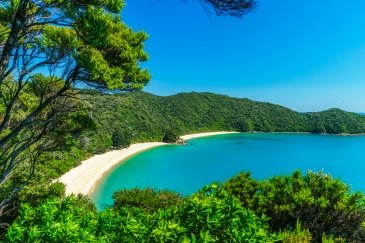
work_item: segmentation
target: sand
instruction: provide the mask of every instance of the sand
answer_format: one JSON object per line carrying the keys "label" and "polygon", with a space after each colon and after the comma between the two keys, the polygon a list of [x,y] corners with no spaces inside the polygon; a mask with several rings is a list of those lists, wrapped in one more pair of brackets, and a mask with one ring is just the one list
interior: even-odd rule
{"label": "sand", "polygon": [[[106,153],[94,156],[82,162],[79,166],[72,169],[68,172],[56,180],[65,184],[66,188],[66,195],[76,194],[80,193],[86,195],[90,195],[93,190],[95,186],[102,177],[106,173],[129,157],[145,150],[150,149],[154,147],[168,144],[160,142],[149,142],[147,143],[143,143],[133,144],[129,147],[124,149],[117,150],[113,150]],[[233,133],[235,132],[223,132],[209,132],[192,134],[181,136],[182,140],[187,140],[195,138],[209,136]]]}
{"label": "sand", "polygon": [[184,140],[187,140],[195,138],[210,136],[219,135],[235,133],[239,133],[237,132],[231,132],[225,131],[222,131],[218,132],[211,132],[199,133],[184,135],[180,137]]}

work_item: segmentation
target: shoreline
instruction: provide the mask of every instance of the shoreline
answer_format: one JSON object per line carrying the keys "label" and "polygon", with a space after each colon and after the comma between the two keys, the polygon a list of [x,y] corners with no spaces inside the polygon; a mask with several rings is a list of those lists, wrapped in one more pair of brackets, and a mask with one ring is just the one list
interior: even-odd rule
{"label": "shoreline", "polygon": [[[124,162],[128,158],[146,150],[152,149],[152,148],[164,145],[169,145],[168,143],[158,142],[148,142],[146,143],[141,143],[133,144],[126,148],[118,150],[113,150],[99,155],[95,155],[87,160],[82,161],[80,165],[72,169],[54,181],[62,182],[65,186],[65,192],[66,196],[73,194],[77,194],[90,195],[93,191],[98,182],[108,172],[116,166]],[[219,131],[221,132],[207,132],[190,134],[179,136],[184,140],[188,140],[196,138],[219,135],[237,133],[237,132]]]}
{"label": "shoreline", "polygon": [[208,132],[196,133],[179,136],[184,140],[188,140],[196,138],[204,137],[209,136],[221,135],[228,134],[232,134],[239,133],[241,132],[227,131],[222,131],[218,132]]}
{"label": "shoreline", "polygon": [[[111,170],[116,166],[122,163],[127,159],[141,152],[163,145],[170,145],[170,143],[158,142],[146,142],[144,143],[140,143],[132,144],[127,148],[116,150],[112,150],[102,154],[95,155],[88,159],[82,161],[80,165],[72,169],[53,181],[53,182],[57,181],[65,184],[65,193],[67,196],[73,194],[81,194],[89,196],[93,191],[95,187],[105,174]],[[224,131],[218,132],[207,132],[188,134],[179,137],[185,141],[192,139],[210,136],[239,133],[240,132]],[[365,134],[316,134],[324,136],[328,135],[341,136],[360,136]],[[313,134],[309,132],[265,132],[268,133],[282,133]]]}

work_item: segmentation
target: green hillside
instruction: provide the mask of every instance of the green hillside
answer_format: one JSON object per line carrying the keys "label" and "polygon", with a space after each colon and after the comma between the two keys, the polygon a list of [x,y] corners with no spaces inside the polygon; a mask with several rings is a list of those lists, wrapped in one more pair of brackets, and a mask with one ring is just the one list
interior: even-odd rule
{"label": "green hillside", "polygon": [[247,132],[252,131],[277,132],[306,132],[335,134],[346,133],[353,134],[365,132],[365,118],[355,113],[346,112],[338,109],[332,109],[321,112],[305,113],[300,113],[281,106],[263,102],[258,102],[247,99],[232,98],[228,96],[209,93],[183,93],[164,97],[142,92],[135,92],[124,94],[114,95],[97,93],[93,91],[83,91],[82,96],[91,106],[91,114],[96,123],[97,129],[87,135],[87,139],[81,140],[88,142],[82,146],[90,152],[102,152],[112,146],[112,135],[117,130],[121,130],[130,138],[131,142],[151,141],[155,140],[161,141],[166,132],[171,131],[178,134],[207,131],[227,130]]}

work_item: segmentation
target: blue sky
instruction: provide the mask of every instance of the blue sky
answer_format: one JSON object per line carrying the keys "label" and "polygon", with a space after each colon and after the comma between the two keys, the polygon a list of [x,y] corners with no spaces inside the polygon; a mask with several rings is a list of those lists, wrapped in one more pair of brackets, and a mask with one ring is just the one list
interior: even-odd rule
{"label": "blue sky", "polygon": [[128,0],[122,15],[123,20],[135,30],[143,30],[150,35],[145,47],[150,56],[149,61],[143,64],[152,73],[152,78],[145,90],[158,95],[168,95],[180,92],[205,91],[275,103],[300,111],[316,111],[334,107],[356,112],[365,112],[365,0],[342,1],[331,0],[299,0],[293,1],[285,0],[260,0],[256,11],[242,18],[208,16],[196,0],[186,4],[178,0]]}

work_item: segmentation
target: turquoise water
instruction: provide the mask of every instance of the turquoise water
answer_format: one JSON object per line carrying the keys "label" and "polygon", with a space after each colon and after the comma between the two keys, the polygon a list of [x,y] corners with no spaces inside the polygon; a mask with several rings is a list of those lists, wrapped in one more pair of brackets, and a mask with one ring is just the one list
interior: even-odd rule
{"label": "turquoise water", "polygon": [[222,182],[242,171],[251,171],[254,178],[262,179],[277,175],[288,174],[295,170],[299,169],[305,172],[309,169],[316,171],[323,169],[334,176],[340,178],[351,186],[353,190],[361,190],[365,192],[365,136],[343,136],[300,134],[289,134],[251,133],[249,134],[233,134],[194,139],[189,141],[187,145],[171,145],[158,147],[139,154],[127,160],[104,177],[91,196],[92,200],[101,208],[112,204],[112,197],[113,192],[122,188],[145,187],[153,187],[159,189],[170,189],[184,194],[188,194],[196,191],[206,184],[216,181]]}

